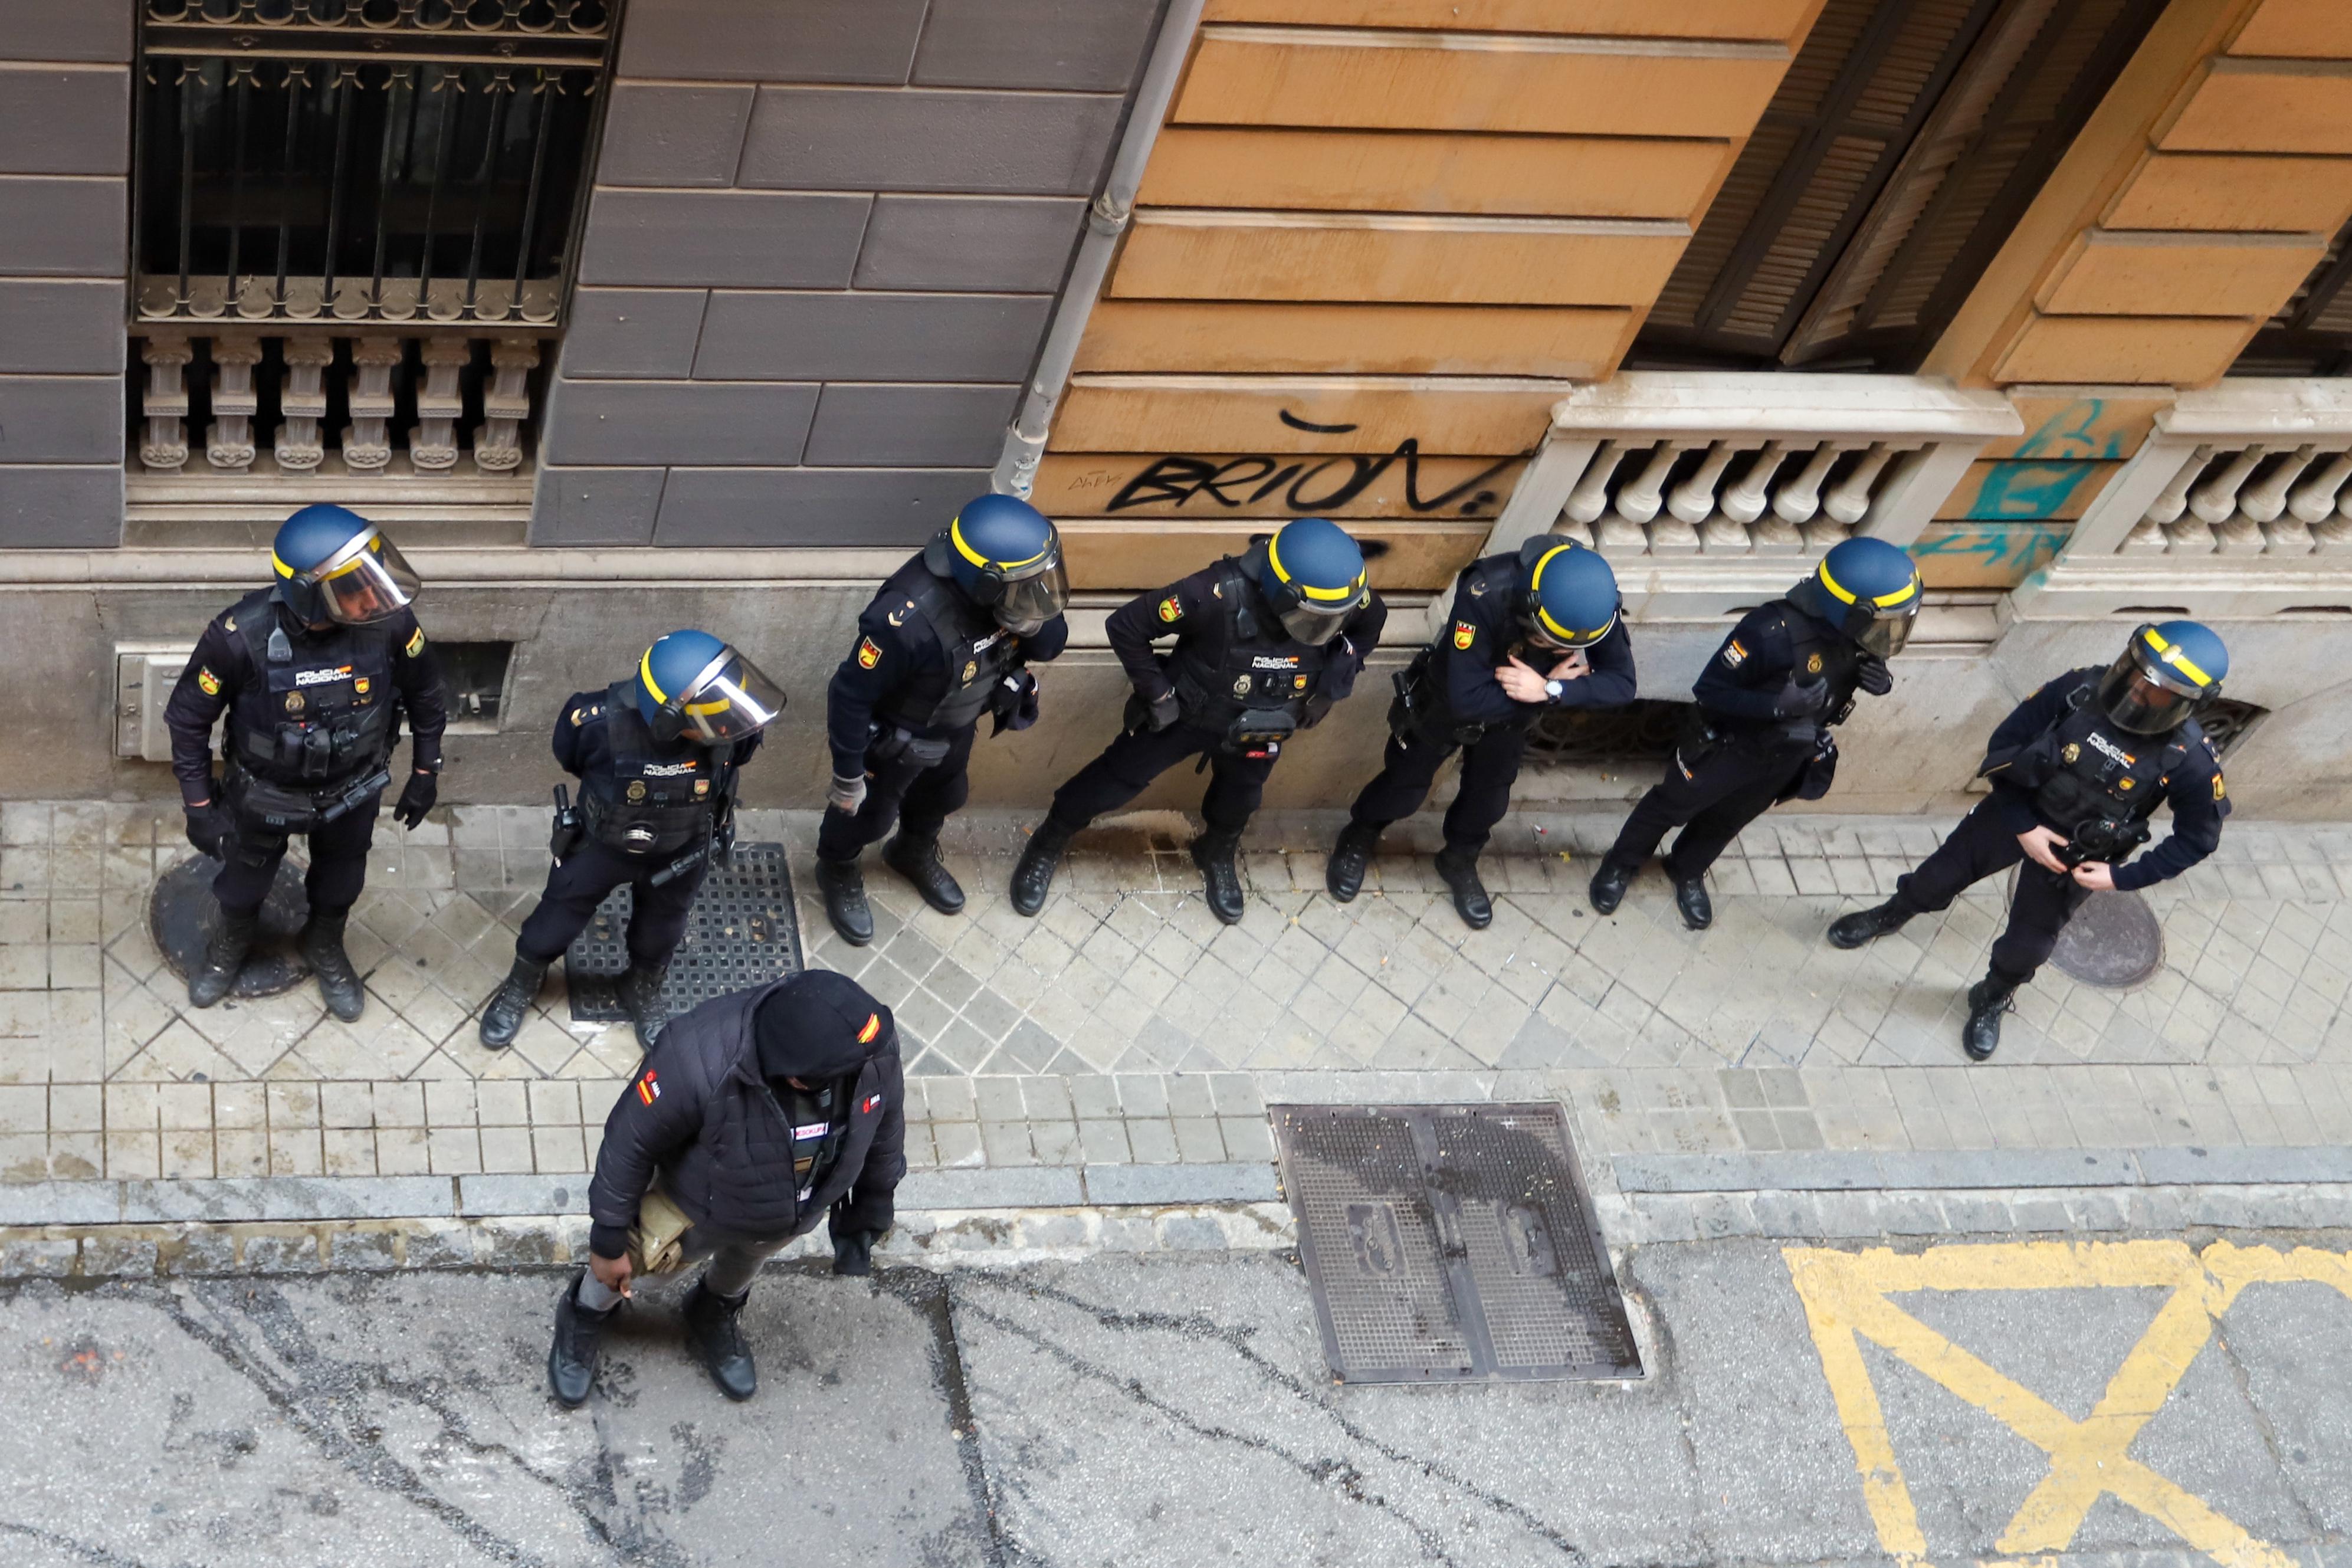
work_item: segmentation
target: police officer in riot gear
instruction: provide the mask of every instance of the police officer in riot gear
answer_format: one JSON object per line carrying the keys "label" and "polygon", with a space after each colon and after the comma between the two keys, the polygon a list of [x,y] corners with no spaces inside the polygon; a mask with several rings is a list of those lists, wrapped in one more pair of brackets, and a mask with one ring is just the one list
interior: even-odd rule
{"label": "police officer in riot gear", "polygon": [[891,574],[860,616],[858,640],[828,687],[828,731],[834,774],[819,831],[816,871],[830,922],[846,942],[863,946],[875,931],[858,859],[865,847],[898,828],[882,851],[883,861],[908,880],[932,908],[950,915],[963,909],[965,895],[939,856],[939,837],[944,822],[969,796],[968,764],[980,718],[993,715],[992,734],[1028,727],[1037,717],[1036,680],[1026,666],[1056,658],[1067,645],[1066,585],[1057,531],[1040,511],[1017,498],[992,494],[974,499],[916,556]]}
{"label": "police officer in riot gear", "polygon": [[1547,709],[1618,706],[1633,700],[1637,685],[1615,574],[1599,552],[1554,536],[1538,534],[1516,552],[1477,560],[1458,576],[1451,619],[1400,678],[1382,770],[1360,794],[1327,865],[1327,888],[1339,902],[1355,899],[1382,830],[1420,808],[1442,763],[1459,749],[1463,757],[1459,790],[1444,818],[1445,847],[1435,861],[1460,916],[1475,930],[1490,925],[1494,912],[1475,865],[1492,830],[1507,811],[1529,726]]}
{"label": "police officer in riot gear", "polygon": [[1857,692],[1882,697],[1893,689],[1887,660],[1906,644],[1921,602],[1920,578],[1907,552],[1884,541],[1864,536],[1839,542],[1787,595],[1747,614],[1722,644],[1693,687],[1698,713],[1667,763],[1664,779],[1638,802],[1590,884],[1590,903],[1601,915],[1615,911],[1633,877],[1671,828],[1682,827],[1666,862],[1680,914],[1689,929],[1705,929],[1713,920],[1704,873],[1731,839],[1770,805],[1788,799],[1821,799],[1831,786],[1837,753],[1832,730],[1850,714]]}
{"label": "police officer in riot gear", "polygon": [[[1325,519],[1302,519],[1163,590],[1138,596],[1108,618],[1108,641],[1134,685],[1123,732],[1097,758],[1063,785],[1017,863],[1011,885],[1015,911],[1032,917],[1041,910],[1056,866],[1071,837],[1097,816],[1129,802],[1171,765],[1200,754],[1213,776],[1201,807],[1206,829],[1191,845],[1192,857],[1203,874],[1206,903],[1220,921],[1234,924],[1244,913],[1244,895],[1234,856],[1284,742],[1349,695],[1386,621],[1386,605],[1369,589],[1364,552],[1344,531]],[[1152,639],[1174,637],[1171,654],[1154,655]]]}
{"label": "police officer in riot gear", "polygon": [[[1970,989],[1962,1041],[1967,1056],[1980,1062],[1993,1055],[2011,997],[2050,955],[2064,923],[2095,890],[2142,889],[2179,875],[2214,851],[2230,805],[2216,753],[2196,720],[2220,694],[2230,659],[2221,638],[2199,622],[2179,620],[2139,626],[2113,665],[2075,669],[2050,681],[1995,729],[1980,773],[1992,789],[1884,904],[1843,916],[1827,932],[1832,944],[1851,950],[1898,929],[1915,915],[1942,910],[1968,886],[2017,865],[2019,872],[2007,926],[1992,945],[1987,976]],[[2164,843],[2129,865],[2126,858],[2153,837],[2147,820],[2168,802],[2172,829]]]}
{"label": "police officer in riot gear", "polygon": [[[436,800],[446,702],[437,662],[409,607],[420,587],[416,575],[385,534],[342,506],[318,504],[297,510],[276,533],[272,554],[276,585],[250,594],[207,625],[164,712],[193,846],[224,863],[213,884],[222,921],[188,980],[191,1005],[209,1008],[228,994],[257,931],[258,916],[292,835],[307,837],[310,919],[299,943],[330,1011],[346,1022],[362,1016],[365,993],[343,947],[347,918],[364,884],[365,862],[404,712],[413,732],[410,763],[393,814],[412,831]],[[226,709],[224,776],[214,778],[210,731]]]}
{"label": "police officer in riot gear", "polygon": [[501,1049],[516,1038],[550,965],[586,927],[604,899],[623,883],[633,887],[627,966],[617,992],[643,1045],[650,1048],[667,1018],[662,995],[670,960],[712,860],[732,846],[739,772],[760,746],[762,732],[785,706],[785,695],[735,648],[706,632],[683,628],[656,639],[641,657],[635,672],[602,690],[573,693],[558,714],[551,742],[556,762],[582,781],[578,811],[559,809],[551,872],[540,901],[520,931],[512,968],[485,1005],[478,1030],[483,1046]]}

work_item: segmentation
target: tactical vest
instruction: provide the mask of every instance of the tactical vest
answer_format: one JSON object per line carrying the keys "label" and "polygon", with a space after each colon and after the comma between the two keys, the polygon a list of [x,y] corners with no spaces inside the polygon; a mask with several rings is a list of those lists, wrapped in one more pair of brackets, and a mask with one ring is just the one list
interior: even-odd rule
{"label": "tactical vest", "polygon": [[849,1102],[855,1092],[854,1079],[843,1079],[823,1082],[805,1091],[785,1085],[773,1086],[790,1131],[797,1196],[803,1203],[834,1170],[851,1124]]}
{"label": "tactical vest", "polygon": [[231,756],[248,773],[268,783],[302,791],[321,791],[383,768],[390,757],[400,703],[392,678],[393,633],[389,626],[341,626],[297,637],[282,630],[278,607],[265,589],[238,601],[230,617],[247,649],[255,679],[236,692],[228,730]]}
{"label": "tactical vest", "polygon": [[1304,645],[1289,637],[1278,619],[1265,609],[1256,589],[1234,558],[1226,557],[1218,582],[1218,603],[1223,612],[1201,630],[1181,639],[1171,658],[1170,674],[1184,721],[1203,728],[1227,731],[1244,712],[1280,713],[1294,729],[1302,724],[1328,658],[1328,645]]}
{"label": "tactical vest", "polygon": [[1790,643],[1790,662],[1782,690],[1803,685],[1824,682],[1830,687],[1826,706],[1815,713],[1794,719],[1747,718],[1703,709],[1696,727],[1724,740],[1752,747],[1760,745],[1774,749],[1819,743],[1828,730],[1848,716],[1859,681],[1862,652],[1851,640],[1827,628],[1784,598],[1766,606],[1779,611]]}
{"label": "tactical vest", "polygon": [[634,680],[623,679],[607,689],[604,709],[608,758],[582,780],[582,800],[586,828],[599,844],[630,856],[665,856],[678,853],[707,838],[712,830],[717,805],[724,794],[727,767],[719,754],[689,742],[662,748],[637,709]]}
{"label": "tactical vest", "polygon": [[2028,748],[2041,776],[2034,786],[2033,805],[2038,817],[2062,834],[2073,835],[2084,824],[2102,821],[2130,822],[2150,816],[2160,802],[2171,770],[2186,758],[2188,746],[2201,739],[2201,731],[2190,723],[2167,736],[2133,735],[2108,724],[2104,712],[2089,700],[2093,689],[2086,685],[2075,692],[2068,715]]}
{"label": "tactical vest", "polygon": [[[1422,655],[1417,655],[1410,667],[1412,687],[1407,704],[1414,728],[1446,735],[1462,745],[1475,742],[1491,730],[1529,724],[1537,714],[1533,707],[1523,704],[1511,719],[1484,723],[1457,723],[1451,707],[1449,684],[1444,675],[1448,658],[1459,651],[1449,647],[1456,622],[1449,618]],[[1457,576],[1455,604],[1464,591],[1475,589],[1470,595],[1478,601],[1496,595],[1506,606],[1505,627],[1516,626],[1515,612],[1508,607],[1518,592],[1521,563],[1516,556],[1496,556],[1475,563]],[[1492,668],[1499,668],[1514,654],[1540,668],[1548,668],[1562,656],[1555,650],[1529,650],[1523,638],[1513,637],[1498,649]]]}
{"label": "tactical vest", "polygon": [[931,695],[903,688],[877,706],[877,717],[914,732],[952,732],[975,722],[987,709],[1003,678],[1024,667],[1019,638],[929,571],[919,555],[900,568],[884,585],[883,595],[898,594],[912,602],[940,654],[943,688]]}

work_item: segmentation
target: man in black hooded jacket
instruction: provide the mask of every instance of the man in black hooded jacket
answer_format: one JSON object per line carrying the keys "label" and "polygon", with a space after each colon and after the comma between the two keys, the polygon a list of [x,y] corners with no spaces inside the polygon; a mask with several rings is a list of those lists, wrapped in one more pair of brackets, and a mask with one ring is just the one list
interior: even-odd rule
{"label": "man in black hooded jacket", "polygon": [[711,1265],[686,1300],[683,1317],[714,1381],[730,1399],[749,1399],[756,1390],[755,1366],[736,1322],[761,1263],[829,1215],[836,1275],[869,1274],[871,1248],[894,1221],[894,1191],[906,1172],[902,1063],[890,1012],[850,978],[817,970],[708,1002],[668,1024],[611,1111],[590,1188],[591,1262],[560,1299],[549,1365],[555,1395],[568,1406],[584,1403],[593,1379],[601,1331],[630,1290],[629,1232],[654,1184],[692,1222],[681,1243],[688,1265],[707,1258]]}

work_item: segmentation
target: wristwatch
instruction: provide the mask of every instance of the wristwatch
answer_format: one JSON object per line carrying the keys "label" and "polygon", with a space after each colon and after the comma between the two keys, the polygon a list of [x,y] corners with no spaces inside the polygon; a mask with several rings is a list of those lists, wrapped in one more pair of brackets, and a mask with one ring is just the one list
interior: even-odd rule
{"label": "wristwatch", "polygon": [[1549,679],[1545,682],[1544,689],[1547,700],[1554,702],[1559,701],[1564,693],[1565,683],[1558,679]]}

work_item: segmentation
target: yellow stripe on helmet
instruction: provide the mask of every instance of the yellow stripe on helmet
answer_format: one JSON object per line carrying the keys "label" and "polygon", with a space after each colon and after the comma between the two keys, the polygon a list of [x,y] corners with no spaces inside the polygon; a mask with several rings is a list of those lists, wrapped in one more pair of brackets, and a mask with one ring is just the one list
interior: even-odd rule
{"label": "yellow stripe on helmet", "polygon": [[2187,676],[2200,687],[2212,685],[2212,678],[2191,660],[2180,647],[2167,641],[2151,626],[2144,630],[2143,635],[2147,642],[2156,650],[2159,661]]}
{"label": "yellow stripe on helmet", "polygon": [[[1912,597],[1918,590],[1918,579],[1915,574],[1902,587],[1893,593],[1874,597],[1870,602],[1874,607],[1886,608],[1901,604]],[[1835,581],[1824,561],[1816,570],[1817,580],[1843,604],[1852,605],[1858,602],[1858,595]]]}
{"label": "yellow stripe on helmet", "polygon": [[[1551,636],[1561,639],[1596,641],[1606,634],[1616,619],[1617,613],[1614,609],[1600,626],[1588,631],[1574,631],[1562,626],[1550,616],[1538,601],[1535,606],[1538,621]],[[1571,543],[1565,543],[1547,551],[1538,560],[1529,579],[1529,588],[1539,591],[1544,568],[1555,558],[1580,547]]]}
{"label": "yellow stripe on helmet", "polygon": [[296,574],[294,570],[278,557],[273,550],[271,559],[273,567],[278,575],[290,579]]}
{"label": "yellow stripe on helmet", "polygon": [[1328,603],[1352,598],[1362,592],[1367,575],[1360,572],[1350,584],[1339,588],[1320,588],[1295,581],[1280,562],[1276,537],[1269,537],[1267,543],[1269,562],[1278,579],[1286,584],[1296,587],[1305,598]]}
{"label": "yellow stripe on helmet", "polygon": [[646,688],[655,698],[657,703],[667,703],[668,699],[658,684],[651,669],[650,656],[652,650],[650,647],[641,658],[640,671],[641,679]]}
{"label": "yellow stripe on helmet", "polygon": [[993,562],[972,548],[961,535],[959,513],[950,522],[949,532],[952,547],[971,564],[983,569],[992,567],[1004,572],[1013,572],[1044,559],[1053,550],[1053,541],[1050,533],[1045,547],[1031,557],[1016,562]]}

